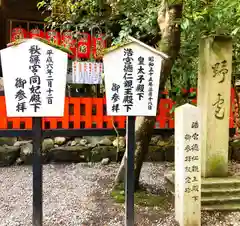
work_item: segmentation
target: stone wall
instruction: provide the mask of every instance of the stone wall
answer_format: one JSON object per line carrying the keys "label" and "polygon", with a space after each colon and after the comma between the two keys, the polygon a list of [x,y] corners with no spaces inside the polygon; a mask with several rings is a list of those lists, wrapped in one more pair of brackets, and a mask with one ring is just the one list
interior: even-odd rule
{"label": "stone wall", "polygon": [[[65,163],[69,162],[73,163],[84,162],[98,162],[102,161],[103,164],[107,164],[111,161],[120,161],[125,151],[125,137],[119,137],[119,152],[117,152],[117,138],[112,136],[94,137],[87,136],[85,137],[77,137],[72,139],[63,137],[49,138],[44,139],[42,143],[42,157],[43,163],[57,162]],[[24,140],[20,138],[12,138],[0,137],[0,167],[18,164],[32,164],[32,158],[33,146],[31,140]],[[149,148],[149,153],[146,159],[148,161],[160,162],[165,161],[174,162],[174,136],[166,137],[154,136],[151,140]],[[240,161],[240,140],[235,140],[230,140],[229,157],[233,160]]]}

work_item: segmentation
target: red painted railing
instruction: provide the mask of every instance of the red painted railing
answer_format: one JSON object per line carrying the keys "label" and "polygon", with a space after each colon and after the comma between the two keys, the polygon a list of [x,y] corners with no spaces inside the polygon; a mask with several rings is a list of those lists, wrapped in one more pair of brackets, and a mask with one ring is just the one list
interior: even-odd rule
{"label": "red painted railing", "polygon": [[[112,119],[114,120],[114,123],[117,128],[125,128],[125,124],[126,118],[121,116],[116,117],[106,116],[106,100],[103,98],[91,98],[69,97],[65,97],[65,109],[64,116],[59,118],[55,117],[47,118],[43,118],[43,129],[55,129],[60,128],[64,129],[95,128],[113,128]],[[0,129],[32,129],[32,118],[11,118],[6,116],[6,112],[5,97],[0,95]],[[174,123],[173,114],[170,113],[174,103],[171,99],[161,99],[158,107],[160,111],[156,118],[156,128],[174,128]],[[234,115],[232,109],[234,102],[234,92],[232,89],[232,99],[230,118],[230,123],[229,127],[234,129]],[[194,99],[193,102],[197,102]]]}

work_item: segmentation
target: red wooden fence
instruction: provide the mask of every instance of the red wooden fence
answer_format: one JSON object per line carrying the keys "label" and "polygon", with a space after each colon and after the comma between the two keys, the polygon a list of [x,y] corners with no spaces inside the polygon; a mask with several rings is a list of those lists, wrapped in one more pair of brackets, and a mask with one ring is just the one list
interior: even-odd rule
{"label": "red wooden fence", "polygon": [[[65,97],[65,109],[64,116],[59,118],[55,117],[47,118],[43,118],[43,129],[55,129],[60,128],[64,129],[97,128],[113,128],[112,121],[112,117],[106,115],[106,100],[103,98],[91,98],[69,97]],[[6,112],[5,97],[0,95],[0,129],[32,129],[32,118],[11,118],[6,116]],[[172,108],[174,103],[171,99],[161,99],[158,108],[160,113],[156,117],[156,128],[174,128],[174,124],[173,113],[171,116],[170,112]],[[119,116],[114,118],[114,123],[117,128],[125,128],[126,117]],[[234,93],[232,89],[232,103],[230,107],[231,108],[230,121],[230,128],[234,128],[234,115],[232,109],[234,102]],[[197,102],[194,99],[193,102]]]}

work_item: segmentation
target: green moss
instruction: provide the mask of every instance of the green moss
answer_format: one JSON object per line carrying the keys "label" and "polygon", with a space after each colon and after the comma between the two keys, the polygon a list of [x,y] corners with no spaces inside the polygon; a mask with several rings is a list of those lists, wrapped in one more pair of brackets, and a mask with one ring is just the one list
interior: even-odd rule
{"label": "green moss", "polygon": [[72,55],[73,53],[71,50],[62,46],[58,45],[55,44],[50,42],[47,40],[40,37],[36,37],[34,38],[40,41],[53,47],[67,53]]}
{"label": "green moss", "polygon": [[149,152],[157,152],[164,151],[164,149],[158,146],[149,146],[148,149],[149,147]]}
{"label": "green moss", "polygon": [[207,165],[208,163],[208,169],[209,167],[208,174],[212,177],[222,177],[227,176],[227,164],[223,156],[215,155],[216,156],[211,156],[208,160]]}
{"label": "green moss", "polygon": [[[71,50],[62,46],[54,44],[43,38],[39,37],[35,37],[35,39],[36,39],[55,48],[67,53],[72,55],[74,53]],[[15,46],[20,44],[26,41],[26,39],[21,39],[23,40],[18,40],[8,44],[9,48],[11,46]]]}
{"label": "green moss", "polygon": [[[168,201],[169,197],[165,194],[157,195],[149,193],[146,191],[142,189],[135,192],[134,197],[134,201],[135,205],[147,207],[157,207],[155,206],[162,207],[162,208],[168,206],[170,202]],[[111,191],[111,197],[118,203],[124,203],[125,201],[125,194],[124,190],[123,185],[121,185]]]}
{"label": "green moss", "polygon": [[104,49],[104,54],[106,54],[119,48],[131,43],[133,41],[126,40],[124,41],[123,42],[108,48]]}

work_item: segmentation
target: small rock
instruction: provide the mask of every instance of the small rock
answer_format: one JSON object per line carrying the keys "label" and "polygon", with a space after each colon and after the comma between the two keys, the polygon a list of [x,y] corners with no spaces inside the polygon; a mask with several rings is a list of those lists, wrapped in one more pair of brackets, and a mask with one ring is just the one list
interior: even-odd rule
{"label": "small rock", "polygon": [[87,144],[86,146],[90,148],[94,148],[98,145],[96,144]]}
{"label": "small rock", "polygon": [[21,154],[28,155],[32,154],[33,152],[33,145],[30,143],[28,143],[24,145],[21,147]]}
{"label": "small rock", "polygon": [[115,161],[116,159],[116,148],[112,146],[98,146],[94,148],[91,151],[91,161],[94,162],[102,162],[100,161],[104,158],[108,158],[112,161]]}
{"label": "small rock", "polygon": [[168,143],[162,140],[159,140],[157,144],[157,146],[158,146],[162,147],[167,145]]}
{"label": "small rock", "polygon": [[74,140],[76,143],[76,145],[86,146],[88,142],[87,139],[81,138],[75,138]]}
{"label": "small rock", "polygon": [[54,143],[53,139],[49,138],[45,139],[44,139],[42,143],[42,151],[45,152],[49,150],[54,147]]}
{"label": "small rock", "polygon": [[15,163],[17,158],[19,157],[20,151],[19,147],[7,146],[3,146],[5,147],[0,147],[0,166],[9,166]]}
{"label": "small rock", "polygon": [[63,145],[66,141],[66,138],[64,137],[55,137],[54,139],[54,143],[59,145]]}
{"label": "small rock", "polygon": [[49,160],[55,162],[70,162],[74,163],[81,162],[85,162],[89,159],[90,151],[91,151],[88,147],[78,146],[62,146],[60,147],[54,148],[49,151],[48,154]]}
{"label": "small rock", "polygon": [[104,137],[94,136],[84,136],[83,139],[87,140],[87,143],[91,144],[95,144],[94,145],[99,143],[100,141],[104,139]]}
{"label": "small rock", "polygon": [[30,143],[33,141],[29,140],[27,141],[16,141],[13,146],[18,147],[22,147],[20,146],[24,145],[28,143]]}
{"label": "small rock", "polygon": [[2,76],[0,79],[0,91],[3,91],[4,89],[4,84]]}
{"label": "small rock", "polygon": [[22,161],[26,164],[31,164],[32,162],[32,161],[33,145],[31,143],[27,143],[27,144],[21,146],[20,153],[20,157]]}
{"label": "small rock", "polygon": [[153,145],[157,145],[160,140],[162,140],[162,137],[160,135],[158,136],[154,136],[151,138],[150,145],[155,146]]}
{"label": "small rock", "polygon": [[88,143],[86,139],[81,139],[79,143],[77,144],[84,146],[88,144],[86,143]]}
{"label": "small rock", "polygon": [[102,158],[101,164],[104,165],[108,165],[110,163],[110,159],[108,158],[104,158],[103,160]]}
{"label": "small rock", "polygon": [[107,146],[111,146],[112,145],[112,141],[110,139],[106,138],[102,139],[99,143],[99,145]]}
{"label": "small rock", "polygon": [[107,138],[113,142],[116,138],[116,136],[105,136],[105,138]]}
{"label": "small rock", "polygon": [[76,146],[77,144],[78,143],[74,140],[72,141],[71,142],[70,146]]}
{"label": "small rock", "polygon": [[5,145],[12,146],[15,145],[13,144],[17,142],[17,138],[15,137],[0,137],[0,146]]}
{"label": "small rock", "polygon": [[[71,146],[72,142],[73,141],[68,141],[66,144],[66,146]],[[58,144],[58,146],[59,146],[59,145]]]}
{"label": "small rock", "polygon": [[23,160],[19,157],[18,159],[17,157],[16,164],[19,165],[23,164]]}
{"label": "small rock", "polygon": [[119,145],[119,148],[124,148],[126,144],[125,138],[123,137],[119,137],[119,140],[117,137],[113,142],[113,146],[116,147]]}

